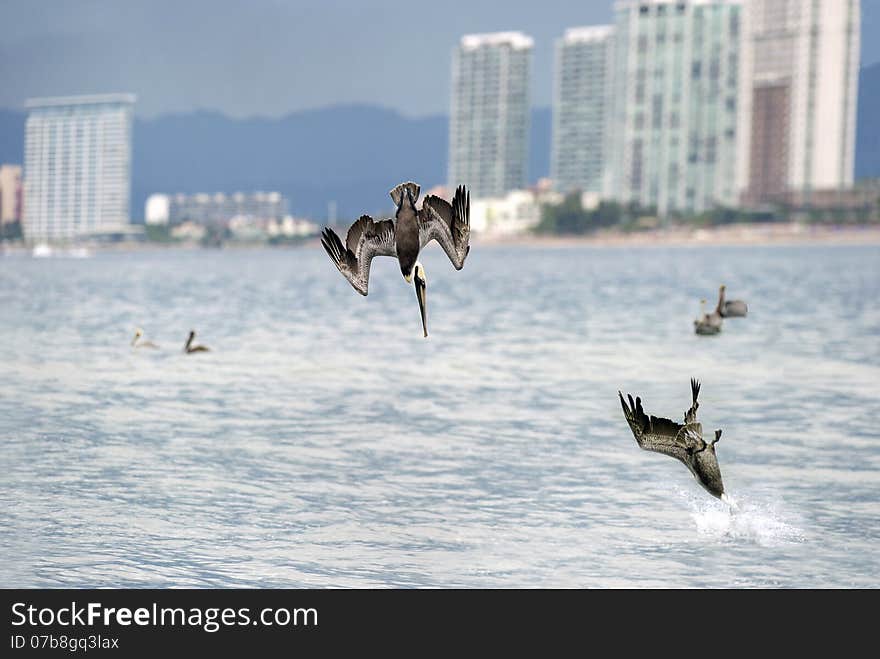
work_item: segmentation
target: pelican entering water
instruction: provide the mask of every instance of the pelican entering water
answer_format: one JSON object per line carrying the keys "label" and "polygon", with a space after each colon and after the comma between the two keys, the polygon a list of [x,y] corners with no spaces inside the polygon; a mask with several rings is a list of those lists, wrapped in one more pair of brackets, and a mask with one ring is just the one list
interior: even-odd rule
{"label": "pelican entering water", "polygon": [[194,345],[193,343],[195,336],[196,332],[191,330],[188,337],[187,341],[184,347],[184,352],[187,353],[206,352],[211,350],[207,347],[202,345]]}
{"label": "pelican entering water", "polygon": [[748,307],[745,301],[739,300],[725,300],[726,285],[721,285],[719,291],[719,299],[717,309],[720,316],[724,318],[741,317],[745,317],[748,312]]}
{"label": "pelican entering water", "polygon": [[143,330],[140,328],[136,328],[134,336],[131,342],[131,347],[135,348],[139,348],[156,349],[160,347],[151,341],[147,340],[141,340],[143,336]]}
{"label": "pelican entering water", "polygon": [[698,319],[694,320],[695,333],[699,335],[712,335],[720,333],[722,326],[722,318],[717,308],[710,314],[705,313],[704,309],[707,300],[703,299],[700,302],[700,310]]}
{"label": "pelican entering water", "polygon": [[420,310],[424,337],[428,336],[426,318],[426,278],[425,269],[418,259],[421,250],[433,239],[439,243],[456,269],[460,270],[469,251],[470,209],[469,194],[464,186],[457,187],[452,203],[433,195],[425,197],[421,210],[415,206],[420,193],[420,185],[405,181],[391,190],[390,194],[397,207],[394,219],[375,221],[366,214],[349,227],[344,244],[336,233],[328,226],[322,233],[322,244],[338,269],[360,294],[367,296],[371,260],[377,256],[390,256],[398,259],[402,275],[407,283],[414,283]]}
{"label": "pelican entering water", "polygon": [[722,430],[716,430],[714,440],[707,444],[703,439],[702,425],[696,420],[700,383],[693,378],[691,382],[692,398],[692,406],[685,412],[683,425],[665,418],[645,415],[640,398],[628,395],[628,405],[621,392],[618,392],[625,417],[639,446],[643,449],[668,455],[677,459],[686,465],[700,485],[711,494],[728,504],[732,510],[736,509],[735,503],[725,494],[722,478],[715,451],[715,444],[721,439]]}

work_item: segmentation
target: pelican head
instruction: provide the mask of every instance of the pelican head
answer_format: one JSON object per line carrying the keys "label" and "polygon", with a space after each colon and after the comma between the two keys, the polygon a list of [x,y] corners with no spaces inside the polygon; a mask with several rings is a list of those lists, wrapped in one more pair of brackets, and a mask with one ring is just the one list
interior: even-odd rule
{"label": "pelican head", "polygon": [[426,276],[424,266],[417,260],[410,279],[413,279],[416,293],[419,304],[424,336],[426,339],[428,335],[426,323]]}
{"label": "pelican head", "polygon": [[721,431],[715,431],[716,439],[709,444],[705,444],[703,448],[692,453],[690,466],[694,476],[698,482],[707,492],[720,499],[724,500],[724,488],[720,468],[718,464],[715,448],[715,444],[720,440]]}
{"label": "pelican head", "polygon": [[136,328],[134,336],[131,342],[131,346],[134,346],[137,342],[143,335],[143,330],[140,328]]}
{"label": "pelican head", "polygon": [[188,349],[192,343],[194,339],[196,334],[194,330],[191,330],[189,333],[188,338],[185,345],[184,350]]}

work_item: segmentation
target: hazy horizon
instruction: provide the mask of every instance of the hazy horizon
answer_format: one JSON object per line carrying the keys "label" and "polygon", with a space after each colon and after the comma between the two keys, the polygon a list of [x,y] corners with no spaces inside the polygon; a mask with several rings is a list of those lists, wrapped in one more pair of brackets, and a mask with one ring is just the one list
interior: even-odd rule
{"label": "hazy horizon", "polygon": [[[0,35],[0,76],[7,83],[0,88],[0,107],[21,110],[26,98],[126,91],[137,95],[136,114],[141,119],[198,111],[217,112],[236,119],[262,118],[275,119],[294,113],[335,106],[368,105],[389,109],[411,119],[448,114],[452,51],[463,33],[520,30],[535,37],[531,107],[551,106],[554,42],[569,27],[611,22],[613,0],[548,0],[538,5],[512,6],[492,0],[453,0],[441,5],[417,0],[378,0],[366,6],[341,0],[284,3],[277,0],[254,0],[245,6],[228,0],[148,1],[117,3],[106,0],[82,0],[74,4],[57,0],[9,0],[0,7],[0,23],[16,28]],[[868,35],[874,25],[880,26],[880,3],[862,3],[862,34]],[[880,62],[880,42],[862,38],[862,67]]]}

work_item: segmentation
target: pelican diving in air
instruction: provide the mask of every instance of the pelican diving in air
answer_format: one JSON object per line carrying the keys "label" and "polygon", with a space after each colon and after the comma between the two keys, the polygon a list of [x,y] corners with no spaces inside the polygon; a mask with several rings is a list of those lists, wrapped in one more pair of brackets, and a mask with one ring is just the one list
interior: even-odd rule
{"label": "pelican diving in air", "polygon": [[202,345],[194,344],[193,343],[196,334],[195,331],[191,330],[188,336],[188,338],[184,347],[184,352],[190,354],[188,353],[207,352],[211,350],[207,347]]}
{"label": "pelican diving in air", "polygon": [[748,312],[748,307],[745,301],[739,300],[725,300],[726,285],[721,285],[719,291],[719,299],[717,309],[720,316],[724,318],[745,317]]}
{"label": "pelican diving in air", "polygon": [[645,414],[639,396],[634,401],[631,395],[627,396],[628,404],[620,391],[618,392],[624,415],[639,446],[645,450],[661,453],[676,458],[687,466],[696,480],[707,492],[720,499],[735,509],[735,505],[725,493],[722,478],[715,451],[715,444],[721,439],[722,430],[715,430],[715,438],[709,443],[703,440],[702,426],[696,419],[700,382],[691,378],[692,406],[685,412],[683,425],[668,419]]}
{"label": "pelican diving in air", "polygon": [[717,308],[710,314],[704,312],[704,308],[707,300],[703,299],[700,302],[700,310],[698,318],[694,322],[695,333],[699,335],[714,335],[721,332],[723,319]]}
{"label": "pelican diving in air", "polygon": [[389,192],[396,206],[395,218],[375,221],[368,215],[361,216],[348,230],[344,244],[336,233],[329,226],[322,232],[322,244],[339,271],[361,295],[367,296],[371,261],[375,256],[388,256],[397,258],[403,276],[407,283],[414,283],[416,294],[419,304],[424,336],[428,336],[426,318],[426,272],[418,258],[421,251],[431,240],[436,240],[446,253],[456,270],[461,270],[469,250],[470,223],[469,219],[470,205],[469,194],[464,186],[458,186],[451,203],[434,195],[425,196],[421,209],[416,208],[421,186],[412,182],[405,182],[398,185]]}
{"label": "pelican diving in air", "polygon": [[160,347],[151,341],[147,340],[141,340],[143,337],[143,330],[140,328],[136,328],[134,336],[131,342],[131,348],[138,348],[157,349]]}

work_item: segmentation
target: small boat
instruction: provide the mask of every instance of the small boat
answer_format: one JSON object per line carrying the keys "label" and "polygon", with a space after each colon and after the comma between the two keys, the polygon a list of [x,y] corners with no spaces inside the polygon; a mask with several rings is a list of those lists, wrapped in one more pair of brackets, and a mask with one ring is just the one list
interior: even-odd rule
{"label": "small boat", "polygon": [[50,257],[54,255],[54,251],[48,244],[44,243],[39,243],[33,247],[32,252],[32,258],[46,258]]}
{"label": "small boat", "polygon": [[92,257],[92,251],[85,247],[76,247],[68,249],[65,253],[65,257],[66,256],[79,259]]}

